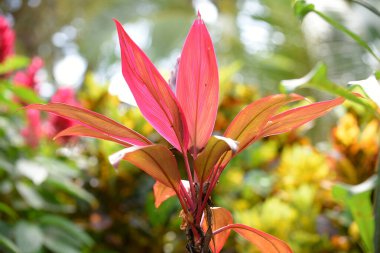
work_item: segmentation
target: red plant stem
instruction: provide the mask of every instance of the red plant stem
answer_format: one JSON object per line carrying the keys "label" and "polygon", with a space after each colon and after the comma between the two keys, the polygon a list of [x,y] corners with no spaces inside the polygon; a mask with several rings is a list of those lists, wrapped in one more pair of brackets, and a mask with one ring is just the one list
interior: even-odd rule
{"label": "red plant stem", "polygon": [[212,173],[210,176],[211,179],[210,182],[209,186],[205,195],[203,199],[203,201],[199,207],[197,217],[201,217],[201,215],[206,206],[206,205],[211,194],[217,182],[219,177],[225,166],[220,166],[225,156],[225,154],[219,161],[219,162],[212,172]]}
{"label": "red plant stem", "polygon": [[190,207],[192,212],[194,209],[194,204],[196,203],[195,198],[196,198],[196,194],[194,184],[192,175],[188,159],[188,157],[186,149],[183,149],[182,154],[183,152],[184,158],[186,171],[188,178],[190,186],[191,196],[191,205]]}
{"label": "red plant stem", "polygon": [[191,201],[186,189],[183,184],[184,183],[180,182],[180,190],[178,196],[179,200],[184,211],[187,213],[191,205]]}

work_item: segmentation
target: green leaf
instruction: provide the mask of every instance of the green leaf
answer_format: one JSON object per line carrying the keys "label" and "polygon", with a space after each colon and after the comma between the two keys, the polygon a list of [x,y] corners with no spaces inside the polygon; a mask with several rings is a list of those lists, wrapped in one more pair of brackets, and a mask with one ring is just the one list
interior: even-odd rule
{"label": "green leaf", "polygon": [[25,87],[17,85],[11,85],[7,88],[12,91],[15,96],[23,101],[23,102],[28,103],[42,103],[44,102],[38,95],[35,91],[27,87]]}
{"label": "green leaf", "polygon": [[85,246],[90,246],[94,244],[94,242],[92,239],[85,231],[69,220],[65,218],[59,216],[53,215],[45,215],[40,218],[39,217],[39,221],[42,226],[55,227],[60,230],[65,232],[69,235],[77,240],[82,244],[87,245]]}
{"label": "green leaf", "polygon": [[67,240],[67,237],[64,235],[58,230],[59,231],[49,231],[46,235],[44,239],[44,246],[54,253],[81,253],[81,250],[76,247],[72,244],[70,240]]}
{"label": "green leaf", "polygon": [[376,111],[370,103],[364,99],[357,96],[351,92],[347,89],[329,80],[327,76],[327,66],[322,63],[318,63],[313,69],[313,70],[303,77],[298,79],[287,80],[283,80],[280,84],[280,88],[282,92],[289,93],[294,92],[295,89],[300,88],[310,87],[325,91],[335,95],[337,95],[359,104],[363,106],[372,113],[376,113]]}
{"label": "green leaf", "polygon": [[92,205],[96,205],[97,201],[90,193],[81,188],[81,187],[66,179],[49,177],[46,181],[46,184],[52,185],[55,189],[56,190],[60,190],[65,192],[71,195],[87,202]]}
{"label": "green leaf", "polygon": [[19,159],[21,160],[18,160],[15,167],[18,172],[19,173],[24,176],[30,179],[35,185],[39,185],[45,181],[48,176],[48,172],[44,166],[34,161],[23,159]]}
{"label": "green leaf", "polygon": [[13,219],[16,219],[17,218],[17,214],[11,207],[4,203],[0,203],[0,212],[2,212],[6,214]]}
{"label": "green leaf", "polygon": [[6,250],[4,251],[7,253],[21,253],[20,249],[9,239],[1,234],[0,235],[0,249]]}
{"label": "green leaf", "polygon": [[299,19],[303,20],[306,15],[310,12],[314,10],[314,5],[312,4],[307,4],[305,0],[296,0],[293,6],[293,7],[295,14]]}
{"label": "green leaf", "polygon": [[21,252],[26,253],[33,253],[37,252],[41,250],[44,236],[42,232],[39,227],[34,224],[23,221],[19,222],[18,222],[14,230],[15,237],[17,246],[18,246]]}
{"label": "green leaf", "polygon": [[373,214],[371,202],[371,193],[375,186],[377,178],[378,176],[374,175],[368,179],[364,182],[358,185],[336,184],[333,188],[332,192],[334,197],[337,201],[341,201],[348,209],[351,213],[355,221],[359,228],[359,232],[364,243],[365,252],[373,252],[374,248],[373,241],[375,227]]}
{"label": "green leaf", "polygon": [[368,97],[375,102],[378,107],[380,108],[380,85],[379,81],[380,77],[380,71],[377,71],[366,79],[362,80],[354,81],[350,81],[348,85],[352,85],[352,87],[360,86]]}
{"label": "green leaf", "polygon": [[29,64],[29,60],[27,57],[21,56],[14,56],[7,58],[6,61],[1,64],[0,65],[0,75],[15,71],[16,70],[23,68],[24,68]]}
{"label": "green leaf", "polygon": [[23,197],[24,201],[32,207],[36,209],[40,209],[44,207],[45,206],[45,202],[43,198],[41,196],[34,188],[23,182],[17,182],[16,184],[16,188],[20,195]]}

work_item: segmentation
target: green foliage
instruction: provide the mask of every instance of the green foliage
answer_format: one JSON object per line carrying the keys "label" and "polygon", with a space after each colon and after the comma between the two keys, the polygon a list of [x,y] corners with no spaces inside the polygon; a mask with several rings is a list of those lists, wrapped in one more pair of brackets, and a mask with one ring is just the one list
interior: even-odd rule
{"label": "green foliage", "polygon": [[344,204],[350,211],[357,225],[358,225],[360,234],[364,243],[364,247],[366,252],[374,252],[374,246],[373,242],[374,236],[374,218],[372,214],[371,194],[376,184],[377,179],[375,175],[362,183],[354,186],[342,184],[336,184],[333,189],[332,192],[335,199],[344,203]]}

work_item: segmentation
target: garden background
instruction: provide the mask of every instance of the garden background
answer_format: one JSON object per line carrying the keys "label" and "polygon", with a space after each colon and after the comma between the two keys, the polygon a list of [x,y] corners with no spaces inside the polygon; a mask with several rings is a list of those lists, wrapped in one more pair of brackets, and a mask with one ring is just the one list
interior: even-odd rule
{"label": "garden background", "polygon": [[[167,79],[175,66],[188,30],[196,16],[196,10],[200,11],[213,40],[219,65],[221,97],[215,129],[220,134],[244,106],[261,97],[280,92],[296,92],[316,101],[339,95],[347,97],[348,101],[325,116],[290,133],[266,138],[257,142],[238,157],[224,171],[213,197],[213,202],[230,210],[235,220],[274,235],[287,242],[295,252],[374,252],[375,223],[373,214],[376,178],[376,165],[379,143],[379,119],[376,104],[380,104],[378,79],[380,38],[380,5],[378,1],[336,0],[332,1],[250,0],[156,0],[63,1],[45,0],[2,0],[0,4],[0,252],[103,252],[183,252],[186,239],[180,227],[178,200],[170,199],[156,209],[152,189],[154,180],[125,161],[116,171],[109,163],[108,156],[122,148],[118,144],[87,138],[67,137],[51,140],[58,132],[72,125],[72,121],[31,110],[27,111],[21,108],[30,103],[60,102],[80,106],[106,115],[156,141],[160,141],[160,137],[140,114],[121,74],[120,52],[113,17],[122,22],[127,32],[148,55]],[[255,252],[255,248],[238,236],[232,236],[222,252]],[[369,96],[366,102],[358,103],[347,89]]]}

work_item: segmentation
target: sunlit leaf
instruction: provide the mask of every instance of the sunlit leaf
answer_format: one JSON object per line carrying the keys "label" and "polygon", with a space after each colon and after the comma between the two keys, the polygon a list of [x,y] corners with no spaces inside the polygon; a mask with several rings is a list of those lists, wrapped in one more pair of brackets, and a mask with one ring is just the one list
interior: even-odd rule
{"label": "sunlit leaf", "polygon": [[202,19],[199,16],[194,22],[187,37],[182,50],[177,78],[176,95],[185,115],[190,137],[189,147],[194,156],[205,146],[212,133],[214,127],[218,106],[219,85],[218,74],[218,68],[213,45],[210,36]]}
{"label": "sunlit leaf", "polygon": [[195,160],[195,170],[197,174],[199,180],[202,185],[206,181],[214,167],[220,159],[222,155],[229,151],[236,152],[238,148],[238,144],[233,140],[225,137],[217,136],[213,136],[208,142],[205,148],[199,155]]}
{"label": "sunlit leaf", "polygon": [[156,68],[142,50],[135,44],[124,30],[121,24],[115,20],[116,27],[118,32],[121,51],[122,73],[133,95],[140,110],[144,116],[158,132],[176,148],[181,151],[187,147],[189,137],[185,118],[174,94],[166,82]]}
{"label": "sunlit leaf", "polygon": [[266,136],[275,135],[287,132],[297,128],[302,125],[312,120],[322,116],[331,110],[335,107],[343,103],[345,99],[343,98],[338,98],[332,100],[314,103],[304,106],[292,109],[271,117],[269,121],[265,127],[260,135],[264,137]]}
{"label": "sunlit leaf", "polygon": [[176,161],[173,154],[165,146],[161,145],[149,145],[151,146],[139,147],[135,146],[128,148],[122,150],[114,154],[109,157],[110,162],[116,167],[121,160],[125,160],[129,162],[144,171],[155,179],[159,181],[163,184],[173,189],[178,192],[178,189],[180,181],[180,176]]}
{"label": "sunlit leaf", "polygon": [[76,125],[65,129],[57,134],[54,138],[55,139],[66,136],[82,136],[89,137],[106,140],[121,144],[122,145],[126,147],[132,146],[128,143],[118,139],[114,138],[113,137],[103,133],[87,127],[80,125]]}
{"label": "sunlit leaf", "polygon": [[148,145],[152,143],[143,136],[136,132],[98,113],[85,109],[65,104],[55,103],[50,103],[45,105],[39,104],[33,104],[26,107],[26,109],[35,109],[52,113],[56,114],[65,118],[70,119],[80,124],[93,129],[101,132],[101,133],[131,144],[138,145]]}
{"label": "sunlit leaf", "polygon": [[279,239],[273,236],[261,231],[242,224],[231,224],[221,228],[214,232],[215,235],[224,231],[232,229],[233,230],[256,246],[262,253],[292,253],[291,249],[286,243]]}
{"label": "sunlit leaf", "polygon": [[[242,151],[251,144],[255,141],[262,129],[267,123],[270,118],[277,112],[279,108],[288,103],[299,100],[303,99],[303,97],[299,95],[295,94],[286,95],[282,94],[278,94],[259,99],[252,103],[242,110],[234,119],[228,127],[223,136],[233,139],[239,143],[238,153]],[[226,164],[232,156],[232,152],[229,152],[228,156],[223,160],[224,164]]]}

